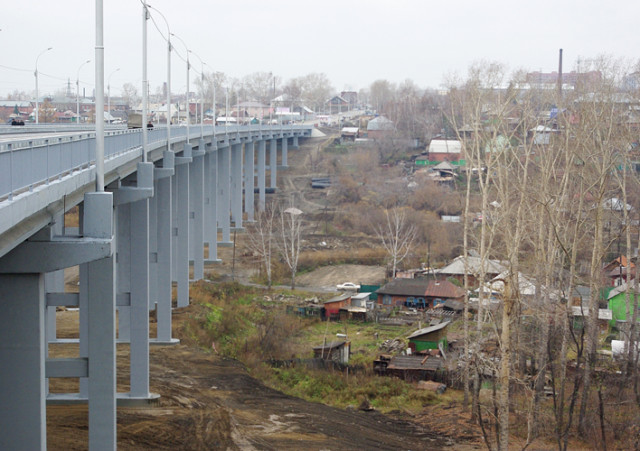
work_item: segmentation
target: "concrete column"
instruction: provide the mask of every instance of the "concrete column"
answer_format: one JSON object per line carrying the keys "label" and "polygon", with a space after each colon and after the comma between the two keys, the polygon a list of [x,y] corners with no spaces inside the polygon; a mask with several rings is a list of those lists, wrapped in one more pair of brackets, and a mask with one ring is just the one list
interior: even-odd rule
{"label": "concrete column", "polygon": [[269,152],[270,164],[269,162],[270,170],[270,187],[275,189],[277,185],[277,140],[273,138],[270,142],[270,148]]}
{"label": "concrete column", "polygon": [[[88,373],[89,377],[88,391],[89,419],[89,449],[116,449],[116,389],[115,302],[116,298],[115,283],[115,258],[112,256],[87,263],[87,291],[89,295],[88,331],[89,351]],[[113,195],[107,192],[94,192],[85,194],[84,236],[90,238],[113,238]]]}
{"label": "concrete column", "polygon": [[185,144],[183,156],[175,158],[176,202],[176,230],[174,234],[176,241],[176,254],[174,259],[176,262],[176,270],[175,277],[177,284],[177,307],[185,307],[189,305],[189,165],[192,161],[191,154],[191,145]]}
{"label": "concrete column", "polygon": [[226,146],[218,149],[218,175],[217,184],[218,188],[217,199],[217,215],[218,225],[222,232],[222,241],[218,244],[231,245],[230,234],[230,196],[229,192],[230,186],[230,147]]}
{"label": "concrete column", "polygon": [[254,158],[255,160],[254,151],[254,141],[245,142],[244,157],[244,203],[244,210],[247,214],[247,221],[254,221],[254,212],[255,208],[254,203],[254,191],[255,175]]}
{"label": "concrete column", "polygon": [[298,136],[294,136],[292,140],[293,140],[292,144],[292,148],[294,149],[298,149],[299,147],[299,145]]}
{"label": "concrete column", "polygon": [[217,219],[217,204],[216,200],[217,186],[217,155],[218,151],[214,149],[207,153],[205,157],[205,239],[208,243],[209,251],[207,262],[217,262],[221,261],[217,257],[217,236],[218,232]]}
{"label": "concrete column", "polygon": [[[172,319],[171,315],[172,301],[172,254],[173,250],[172,243],[172,213],[173,209],[172,200],[172,187],[173,177],[168,174],[163,174],[166,176],[158,178],[155,194],[157,201],[157,240],[158,246],[157,250],[158,292],[156,317],[157,315],[157,335],[156,342],[166,344],[179,342],[172,338]],[[162,171],[173,173],[174,169],[175,157],[174,152],[164,151]]]}
{"label": "concrete column", "polygon": [[2,302],[2,314],[0,320],[0,394],[2,408],[0,408],[0,450],[46,450],[46,406],[44,312],[45,305],[44,278],[42,274],[0,274],[0,298]]}
{"label": "concrete column", "polygon": [[[116,235],[116,286],[117,294],[129,294],[131,289],[131,280],[130,276],[131,270],[131,204],[127,204],[117,205],[115,209],[116,227],[115,231]],[[130,305],[121,305],[116,307],[118,313],[117,318],[117,334],[118,342],[129,342],[130,338],[131,316]]]}
{"label": "concrete column", "polygon": [[266,178],[265,158],[266,148],[266,140],[260,140],[258,143],[258,175],[257,173],[259,196],[258,211],[263,212],[265,209],[265,202],[266,196],[265,197],[266,182],[265,184]]}
{"label": "concrete column", "polygon": [[[149,208],[149,199],[147,198],[130,204],[130,295],[130,397],[137,398],[149,398],[149,297],[150,293],[149,286],[150,261],[149,244],[150,227]],[[153,163],[138,163],[137,184],[138,188],[153,186]]]}
{"label": "concrete column", "polygon": [[149,199],[149,309],[154,311],[157,307],[159,287],[158,274],[158,238],[157,234],[158,226],[157,220],[158,210],[158,180],[156,177],[156,172],[157,168],[154,168],[154,196]]}
{"label": "concrete column", "polygon": [[193,280],[200,280],[204,278],[204,212],[205,208],[204,201],[204,144],[204,140],[200,138],[198,150],[194,152],[193,158],[193,162],[190,166],[190,209],[191,227],[190,232],[194,273]]}
{"label": "concrete column", "polygon": [[288,139],[287,137],[283,137],[281,141],[282,152],[281,163],[281,164],[283,168],[287,168],[288,166]]}
{"label": "concrete column", "polygon": [[233,144],[231,148],[231,211],[235,229],[242,229],[242,192],[243,188],[242,181],[242,144]]}

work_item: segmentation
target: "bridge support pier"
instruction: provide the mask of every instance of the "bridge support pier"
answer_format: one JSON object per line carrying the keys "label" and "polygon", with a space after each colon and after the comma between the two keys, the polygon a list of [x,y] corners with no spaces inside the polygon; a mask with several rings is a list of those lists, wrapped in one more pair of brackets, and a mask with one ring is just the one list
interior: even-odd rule
{"label": "bridge support pier", "polygon": [[231,145],[231,212],[235,230],[242,230],[242,201],[243,197],[242,172],[242,160],[243,154],[242,149],[243,145],[239,143]]}
{"label": "bridge support pier", "polygon": [[149,284],[150,264],[149,239],[150,231],[149,208],[149,198],[153,196],[153,187],[154,169],[152,163],[137,163],[137,186],[121,186],[114,194],[118,227],[116,228],[118,265],[117,270],[117,278],[119,318],[118,325],[119,341],[130,341],[130,392],[126,396],[131,399],[148,399],[155,398],[149,392]]}
{"label": "bridge support pier", "polygon": [[211,263],[217,263],[221,261],[217,256],[217,238],[218,234],[217,211],[217,186],[218,172],[217,167],[218,151],[214,141],[211,148],[205,157],[205,240],[208,244],[208,257],[206,262]]}
{"label": "bridge support pier", "polygon": [[204,181],[204,159],[205,155],[204,146],[204,140],[200,139],[198,149],[193,151],[193,163],[189,165],[190,195],[190,212],[189,216],[191,225],[190,234],[189,234],[191,243],[193,263],[193,280],[197,281],[204,278]]}
{"label": "bridge support pier", "polygon": [[281,143],[282,154],[281,157],[281,164],[282,168],[287,168],[288,166],[288,139],[286,136],[282,138]]}
{"label": "bridge support pier", "polygon": [[192,163],[192,150],[190,144],[185,144],[183,154],[183,156],[175,157],[175,196],[176,204],[174,209],[177,217],[173,220],[176,225],[176,229],[174,233],[175,243],[175,252],[174,256],[175,266],[175,271],[174,276],[177,283],[177,307],[185,307],[189,305],[189,196],[189,164]]}
{"label": "bridge support pier", "polygon": [[258,197],[258,211],[262,213],[265,209],[266,197],[265,193],[266,185],[266,171],[265,164],[266,144],[266,140],[259,140],[258,143],[258,167],[257,176],[259,196]]}
{"label": "bridge support pier", "polygon": [[269,162],[270,170],[270,187],[275,189],[277,185],[277,139],[271,139],[270,142],[269,156],[270,164]]}
{"label": "bridge support pier", "polygon": [[292,139],[292,149],[299,149],[299,145],[298,136],[294,136]]}
{"label": "bridge support pier", "polygon": [[222,232],[222,241],[217,244],[224,246],[231,246],[230,231],[230,196],[229,192],[230,188],[230,148],[228,145],[218,149],[218,163],[217,167],[218,171],[217,186],[218,186],[217,205],[217,215],[218,225]]}
{"label": "bridge support pier", "polygon": [[255,167],[254,168],[255,153],[255,148],[253,140],[245,143],[244,154],[244,194],[244,211],[247,215],[247,221],[252,222],[254,221],[254,212],[255,208],[254,201]]}
{"label": "bridge support pier", "polygon": [[172,338],[172,319],[171,315],[172,303],[172,264],[173,260],[172,231],[172,218],[173,206],[172,191],[173,177],[175,170],[175,154],[170,151],[164,151],[162,161],[163,167],[154,169],[155,186],[154,191],[154,198],[156,206],[156,230],[157,252],[156,256],[157,264],[158,295],[156,299],[157,337],[151,343],[158,344],[177,344],[179,340]]}

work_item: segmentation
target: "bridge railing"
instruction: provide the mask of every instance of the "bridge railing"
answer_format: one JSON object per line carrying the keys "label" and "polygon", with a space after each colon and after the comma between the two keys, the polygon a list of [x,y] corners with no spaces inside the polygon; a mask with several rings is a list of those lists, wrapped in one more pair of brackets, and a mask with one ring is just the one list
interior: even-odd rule
{"label": "bridge railing", "polygon": [[[95,132],[70,134],[64,136],[24,139],[0,143],[0,200],[10,200],[17,194],[31,189],[35,186],[48,183],[80,169],[87,168],[95,162]],[[218,126],[214,129],[210,124],[202,129],[195,124],[190,130],[190,140],[199,138],[202,132],[207,137],[214,133],[219,138],[226,135],[248,134],[252,136],[261,132],[284,132],[309,129],[309,126],[262,126],[258,125],[244,126]],[[105,159],[140,148],[142,144],[142,134],[140,129],[109,130],[105,134]],[[148,130],[148,144],[166,141],[166,126]],[[186,126],[171,126],[172,142],[184,141],[186,137]]]}

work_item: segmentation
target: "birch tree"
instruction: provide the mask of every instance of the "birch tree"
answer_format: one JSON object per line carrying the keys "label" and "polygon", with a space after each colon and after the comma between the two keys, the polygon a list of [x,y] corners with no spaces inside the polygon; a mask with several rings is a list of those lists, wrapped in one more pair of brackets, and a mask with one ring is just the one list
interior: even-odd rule
{"label": "birch tree", "polygon": [[375,225],[375,231],[385,250],[389,255],[392,265],[392,277],[395,277],[396,271],[398,266],[408,255],[412,248],[417,234],[417,230],[414,224],[410,224],[403,209],[396,207],[390,210],[385,210],[385,221],[381,224]]}
{"label": "birch tree", "polygon": [[284,259],[291,272],[291,289],[295,290],[295,278],[297,271],[301,240],[302,211],[296,208],[292,205],[288,208],[280,210],[280,240],[279,245]]}
{"label": "birch tree", "polygon": [[247,226],[248,246],[253,253],[258,255],[264,267],[267,278],[268,289],[272,288],[272,257],[275,246],[275,231],[277,210],[276,205],[272,203],[267,205],[264,211],[259,211],[256,216],[255,222]]}

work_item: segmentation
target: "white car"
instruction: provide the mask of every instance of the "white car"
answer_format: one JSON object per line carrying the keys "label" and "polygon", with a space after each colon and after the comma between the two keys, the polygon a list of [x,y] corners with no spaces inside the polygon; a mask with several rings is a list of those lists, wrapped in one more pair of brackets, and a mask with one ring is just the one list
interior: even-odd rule
{"label": "white car", "polygon": [[339,284],[336,286],[337,290],[350,291],[357,291],[360,289],[360,285],[355,284],[350,282],[345,282],[347,283]]}

